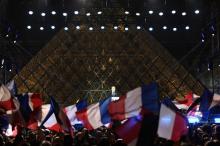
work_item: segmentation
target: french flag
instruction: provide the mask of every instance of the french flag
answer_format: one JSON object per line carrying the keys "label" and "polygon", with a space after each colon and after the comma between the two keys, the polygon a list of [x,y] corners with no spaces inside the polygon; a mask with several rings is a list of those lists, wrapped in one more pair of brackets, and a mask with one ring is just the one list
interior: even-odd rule
{"label": "french flag", "polygon": [[37,115],[38,115],[41,109],[42,104],[43,102],[40,94],[36,93],[24,93],[26,94],[17,95],[18,101],[19,99],[20,107],[20,111],[25,122],[27,127],[30,129],[35,130],[38,128],[38,124],[37,119],[38,119]]}
{"label": "french flag", "polygon": [[3,85],[1,85],[0,90],[0,108],[1,108],[7,112],[8,111],[14,110],[16,108],[12,97],[10,91]]}
{"label": "french flag", "polygon": [[187,125],[187,121],[186,118],[177,111],[175,110],[177,109],[170,99],[164,99],[161,104],[159,119],[159,123],[157,132],[159,137],[174,141],[179,141],[181,137],[182,136],[188,133]]}
{"label": "french flag", "polygon": [[71,125],[79,124],[80,122],[76,117],[76,112],[84,109],[87,107],[87,101],[85,100],[83,100],[73,105],[68,106],[64,108],[64,111],[66,114],[71,123]]}
{"label": "french flag", "polygon": [[58,104],[52,96],[50,99],[50,105],[46,105],[42,107],[42,111],[41,122],[40,126],[43,127],[45,127],[51,130],[53,130],[59,132],[64,132],[68,133],[73,136],[73,130],[70,122],[68,118],[64,112],[60,108]]}
{"label": "french flag", "polygon": [[136,146],[137,144],[140,133],[141,126],[142,122],[142,119],[135,117],[131,117],[133,118],[129,118],[126,122],[121,125],[122,126],[117,127],[115,131],[118,136],[123,139],[124,142],[129,146]]}
{"label": "french flag", "polygon": [[159,112],[159,102],[158,87],[156,83],[150,83],[152,84],[142,86],[130,91],[125,95],[127,96],[121,96],[119,100],[110,103],[110,104],[108,109],[112,119],[117,120],[122,120],[139,115],[142,109],[148,110],[149,111],[155,113]]}
{"label": "french flag", "polygon": [[83,123],[84,127],[88,129],[88,130],[92,130],[100,127],[111,122],[111,118],[108,112],[108,106],[110,103],[111,102],[111,98],[107,98],[107,99],[102,100],[99,102],[91,105],[86,108],[86,109],[76,112],[77,119]]}

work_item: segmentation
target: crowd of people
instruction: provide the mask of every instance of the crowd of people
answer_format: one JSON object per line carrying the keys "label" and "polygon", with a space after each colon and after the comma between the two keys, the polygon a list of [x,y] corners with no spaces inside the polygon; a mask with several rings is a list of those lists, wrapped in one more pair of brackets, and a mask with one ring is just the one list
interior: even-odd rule
{"label": "crowd of people", "polygon": [[[2,133],[0,136],[0,146],[127,146],[127,144],[115,134],[113,130],[105,127],[101,127],[97,129],[90,131],[84,128],[75,132],[73,138],[71,135],[62,133],[55,133],[51,131],[44,129],[40,129],[34,132],[29,130],[25,129],[15,137],[10,137],[6,136]],[[175,143],[158,137],[155,137],[153,146],[220,146],[220,125],[210,124],[196,124],[190,126],[188,135],[182,137],[180,141]],[[147,146],[143,144],[139,143],[138,145]]]}

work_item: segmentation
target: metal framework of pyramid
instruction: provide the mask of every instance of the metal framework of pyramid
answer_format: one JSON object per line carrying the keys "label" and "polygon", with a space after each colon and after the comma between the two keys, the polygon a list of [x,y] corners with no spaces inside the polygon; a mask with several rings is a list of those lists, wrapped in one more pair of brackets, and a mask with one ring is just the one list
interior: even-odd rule
{"label": "metal framework of pyramid", "polygon": [[111,95],[111,87],[116,86],[117,95],[121,95],[139,86],[155,81],[159,83],[161,97],[165,96],[180,97],[190,91],[200,94],[203,88],[199,82],[181,65],[170,55],[166,49],[162,46],[146,31],[130,30],[126,32],[121,31],[107,30],[107,29],[103,31],[97,30],[90,31],[82,28],[81,30],[70,29],[69,31],[61,31],[42,49],[38,53],[14,78],[17,84],[19,92],[41,92],[47,102],[48,96],[54,96],[58,102],[65,105],[74,103],[80,99],[84,98],[88,98],[91,103]]}

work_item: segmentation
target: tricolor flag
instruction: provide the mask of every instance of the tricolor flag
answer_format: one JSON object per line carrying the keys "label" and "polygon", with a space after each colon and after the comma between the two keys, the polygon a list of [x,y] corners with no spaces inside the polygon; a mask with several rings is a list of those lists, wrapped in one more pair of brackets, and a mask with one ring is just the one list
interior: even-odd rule
{"label": "tricolor flag", "polygon": [[131,118],[130,118],[124,123],[115,130],[116,134],[121,138],[122,138],[125,143],[129,146],[136,146],[137,144],[140,133],[141,126],[142,120],[141,118],[133,117]]}
{"label": "tricolor flag", "polygon": [[6,111],[6,113],[16,109],[16,107],[10,92],[4,85],[1,85],[0,90],[0,108]]}
{"label": "tricolor flag", "polygon": [[64,111],[66,114],[71,123],[71,125],[79,124],[80,122],[76,117],[76,112],[84,109],[87,107],[87,101],[85,100],[83,100],[73,105],[68,106],[64,108]]}
{"label": "tricolor flag", "polygon": [[161,104],[160,114],[159,119],[158,131],[157,132],[159,137],[174,141],[179,141],[181,137],[182,136],[188,133],[187,125],[187,121],[186,118],[177,111],[176,112],[177,107],[173,104],[171,100],[167,99],[165,99]]}
{"label": "tricolor flag", "polygon": [[50,99],[50,105],[46,105],[42,107],[42,112],[41,123],[41,127],[45,127],[51,130],[53,130],[58,132],[62,132],[71,133],[69,134],[73,135],[73,130],[70,122],[68,118],[64,112],[60,108],[58,104],[52,96]]}
{"label": "tricolor flag", "polygon": [[31,129],[34,130],[38,128],[38,122],[37,122],[39,111],[40,113],[41,107],[43,102],[40,94],[34,93],[24,93],[26,94],[18,95],[17,97],[19,101],[20,105],[20,111],[26,123],[26,126]]}
{"label": "tricolor flag", "polygon": [[85,127],[89,130],[95,129],[100,127],[111,122],[111,119],[108,110],[108,106],[111,101],[111,98],[107,98],[107,99],[102,100],[98,103],[93,104],[89,106],[85,109],[78,112],[76,112],[76,113],[78,120],[82,122],[84,126]]}
{"label": "tricolor flag", "polygon": [[110,103],[109,108],[109,112],[111,116],[112,119],[117,120],[122,120],[139,115],[142,109],[142,108],[151,112],[155,113],[159,112],[159,103],[158,87],[156,83],[150,83],[152,84],[142,86],[128,92],[125,96],[121,96],[119,100],[115,101]]}

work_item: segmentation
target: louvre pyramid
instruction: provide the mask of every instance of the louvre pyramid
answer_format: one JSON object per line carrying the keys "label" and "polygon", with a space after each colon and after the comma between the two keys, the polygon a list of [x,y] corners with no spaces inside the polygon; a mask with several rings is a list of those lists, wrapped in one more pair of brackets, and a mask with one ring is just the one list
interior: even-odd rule
{"label": "louvre pyramid", "polygon": [[110,30],[100,31],[90,31],[85,29],[79,30],[71,29],[67,32],[62,30],[43,48],[32,59],[14,78],[16,80],[19,92],[41,92],[46,102],[49,96],[54,96],[58,102],[65,105],[74,103],[78,100],[84,98],[88,98],[91,103],[111,95],[111,87],[115,85],[118,96],[145,83],[149,83],[156,80],[159,83],[161,96],[183,97],[187,92],[192,91],[198,94],[202,91],[203,88],[199,82],[181,65],[177,61],[174,57],[169,54],[167,50],[146,31],[130,30],[126,32]]}

